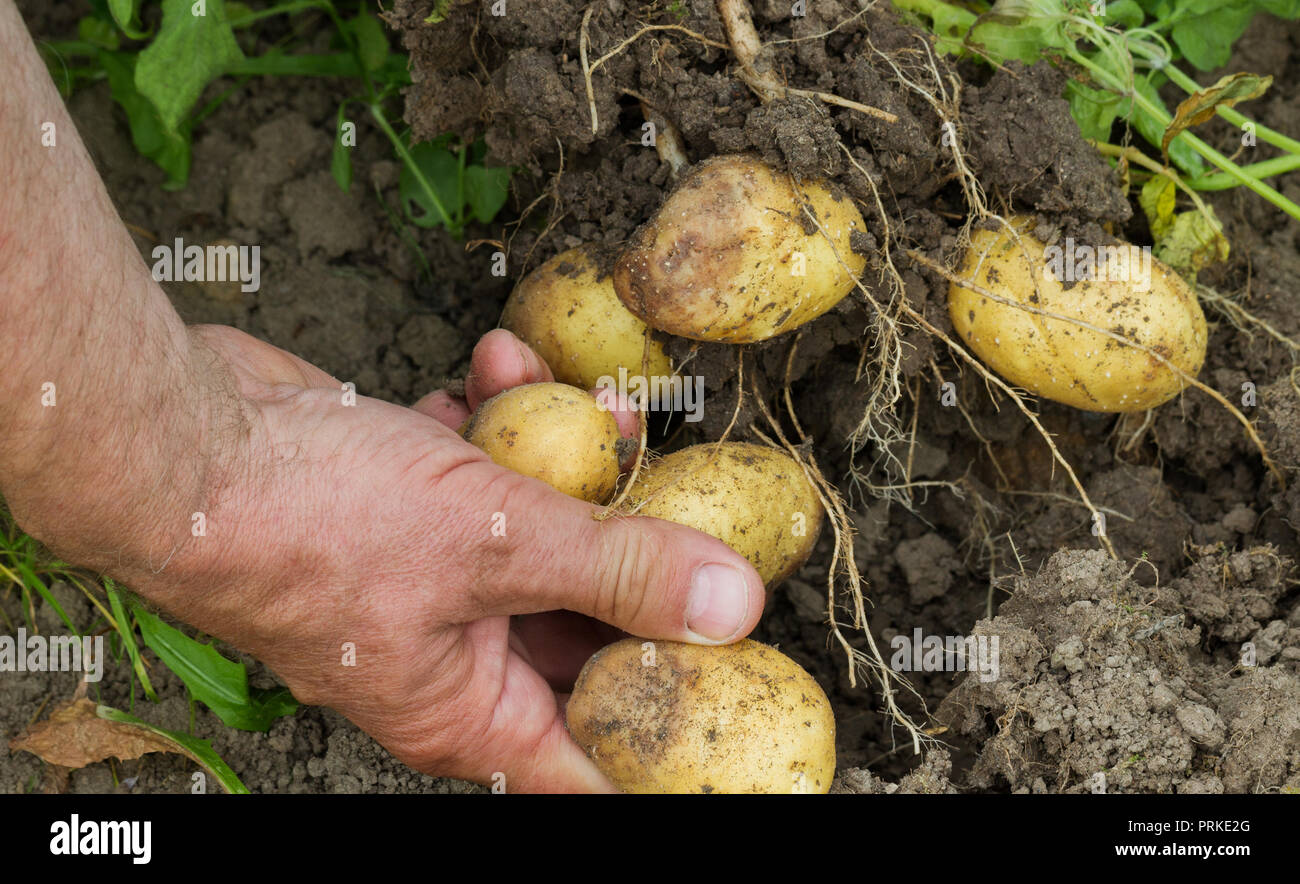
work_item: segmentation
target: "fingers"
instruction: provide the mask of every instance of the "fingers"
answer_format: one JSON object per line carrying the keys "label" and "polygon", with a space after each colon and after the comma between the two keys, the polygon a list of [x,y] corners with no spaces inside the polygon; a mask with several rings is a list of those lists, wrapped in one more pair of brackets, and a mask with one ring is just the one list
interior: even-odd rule
{"label": "fingers", "polygon": [[562,710],[558,708],[555,696],[537,673],[518,654],[507,653],[499,698],[491,723],[480,746],[475,749],[473,762],[479,769],[471,772],[470,778],[487,783],[504,776],[503,786],[507,792],[586,793],[609,793],[617,791],[586,756],[567,731]]}
{"label": "fingers", "polygon": [[[457,430],[479,404],[505,390],[519,385],[555,380],[543,360],[530,348],[507,330],[497,329],[484,336],[474,348],[464,397],[456,397],[442,390],[428,394],[415,403],[411,408]],[[590,392],[615,416],[622,438],[639,438],[639,426],[636,412],[629,407],[626,397],[611,389],[599,388]]]}
{"label": "fingers", "polygon": [[482,402],[507,389],[524,384],[554,380],[552,373],[541,358],[510,332],[504,329],[496,329],[481,338],[474,349],[466,382],[465,399],[470,412],[476,409]]}
{"label": "fingers", "polygon": [[444,507],[450,496],[456,498],[464,561],[477,570],[458,615],[465,618],[565,609],[585,614],[638,636],[722,645],[740,639],[752,629],[762,612],[765,597],[762,581],[747,561],[721,541],[687,527],[647,517],[593,519],[599,509],[487,462],[479,461],[459,466],[440,479],[435,492]]}
{"label": "fingers", "polygon": [[459,430],[471,413],[464,400],[451,395],[444,390],[438,390],[424,396],[413,405],[411,409],[426,415],[455,430]]}
{"label": "fingers", "polygon": [[613,414],[618,424],[620,436],[624,438],[639,439],[640,434],[638,413],[630,407],[627,395],[621,394],[612,388],[602,387],[591,391],[598,402]]}
{"label": "fingers", "polygon": [[567,691],[571,689],[582,667],[596,651],[624,637],[622,631],[599,621],[570,611],[552,611],[512,618],[511,629],[512,646],[546,681],[556,691]]}

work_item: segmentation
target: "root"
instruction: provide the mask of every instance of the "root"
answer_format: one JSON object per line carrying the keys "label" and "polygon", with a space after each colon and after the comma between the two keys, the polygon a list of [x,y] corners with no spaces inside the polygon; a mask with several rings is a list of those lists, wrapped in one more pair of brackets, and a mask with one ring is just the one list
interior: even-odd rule
{"label": "root", "polygon": [[534,250],[557,225],[563,217],[559,188],[559,183],[564,173],[564,151],[563,144],[557,136],[556,141],[558,152],[558,167],[548,187],[533,200],[520,214],[518,218],[508,224],[514,227],[505,243],[503,251],[508,255],[515,236],[522,227],[524,222],[538,205],[549,197],[552,201],[552,206],[547,218],[547,222],[543,230],[536,238],[524,258],[523,267],[526,272]]}
{"label": "root", "polygon": [[[997,472],[1001,481],[1000,490],[1009,489],[1012,483],[994,453],[990,440],[986,438],[976,425],[973,418],[959,397],[956,402],[957,409],[963,416],[971,432],[981,443],[986,453]],[[929,363],[937,384],[941,389],[944,382],[943,377],[935,360],[931,358]]]}
{"label": "root", "polygon": [[[798,446],[791,443],[756,388],[754,398],[769,427],[779,444],[752,423],[749,428],[754,435],[771,447],[784,451],[798,463],[815,491],[831,525],[834,541],[831,563],[827,575],[827,613],[831,634],[846,655],[850,687],[856,687],[859,670],[872,677],[881,690],[886,710],[893,720],[909,734],[914,753],[919,755],[923,744],[932,745],[938,742],[918,725],[897,705],[896,698],[900,686],[912,694],[925,709],[924,701],[908,681],[888,666],[876,642],[867,617],[865,597],[862,588],[863,580],[857,566],[853,546],[854,526],[839,490],[824,477],[812,455],[803,453],[809,440],[801,435]],[[841,576],[846,580],[853,628],[865,636],[870,654],[865,653],[851,644],[839,625],[836,580]],[[797,419],[790,408],[791,419],[797,426]],[[791,400],[786,396],[787,408]]]}
{"label": "root", "polygon": [[[962,346],[932,324],[921,314],[905,304],[904,309],[930,333],[944,342],[950,349],[975,370],[988,382],[999,388],[1014,401],[1017,407],[1027,418],[1047,444],[1055,461],[1062,466],[1083,503],[1095,519],[1099,512],[1090,499],[1069,462],[1061,455],[1052,438],[1018,392],[986,368]],[[1108,537],[1100,534],[1100,540],[1112,558],[1120,559]]]}
{"label": "root", "polygon": [[1206,286],[1198,284],[1194,286],[1201,301],[1216,309],[1236,329],[1249,338],[1253,338],[1254,334],[1251,327],[1257,328],[1292,351],[1294,357],[1300,354],[1300,343],[1282,333],[1268,322],[1256,316],[1236,301]]}
{"label": "root", "polygon": [[[854,454],[873,442],[879,454],[876,461],[864,472],[851,459],[850,476],[856,487],[865,487],[872,496],[895,499],[911,511],[913,502],[907,490],[897,493],[891,488],[876,486],[870,480],[870,474],[883,465],[884,473],[902,475],[907,472],[895,453],[896,444],[906,439],[898,423],[896,406],[902,397],[901,371],[902,351],[898,305],[905,301],[905,285],[892,259],[893,234],[876,183],[841,141],[840,146],[848,159],[870,186],[882,228],[882,253],[889,280],[889,301],[883,308],[859,282],[858,286],[874,313],[872,341],[864,342],[855,378],[858,382],[866,375],[873,378],[863,414],[850,439]],[[868,365],[869,348],[873,352]]]}
{"label": "root", "polygon": [[631,36],[625,39],[613,49],[601,56],[593,63],[588,64],[589,32],[589,22],[597,5],[593,4],[585,11],[580,28],[579,48],[580,62],[582,67],[591,120],[591,130],[593,135],[598,132],[598,118],[592,76],[599,67],[622,52],[630,45],[645,34],[657,31],[674,31],[682,33],[705,45],[725,50],[730,48],[727,44],[721,43],[680,25],[665,24],[659,25],[644,25]]}
{"label": "root", "polygon": [[739,63],[741,79],[766,103],[792,95],[818,100],[825,103],[854,110],[889,123],[895,123],[899,120],[895,114],[829,93],[789,87],[780,82],[771,70],[759,72],[755,64],[763,47],[753,23],[747,0],[716,0],[716,7],[729,37],[731,51]]}
{"label": "root", "polygon": [[989,214],[982,186],[966,162],[958,125],[961,88],[961,79],[954,74],[949,75],[950,94],[945,85],[930,43],[923,38],[919,38],[926,55],[927,65],[939,95],[923,87],[905,73],[891,56],[879,50],[868,39],[867,44],[871,51],[886,62],[900,82],[927,102],[941,121],[941,129],[948,135],[956,174],[961,182],[966,201],[971,210],[971,216],[963,229],[963,235],[975,221],[984,220]]}

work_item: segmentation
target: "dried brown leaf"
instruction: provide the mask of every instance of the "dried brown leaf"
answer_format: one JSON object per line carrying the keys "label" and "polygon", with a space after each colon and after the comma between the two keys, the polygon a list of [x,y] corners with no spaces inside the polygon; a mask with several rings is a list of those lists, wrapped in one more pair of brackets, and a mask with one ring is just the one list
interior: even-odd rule
{"label": "dried brown leaf", "polygon": [[179,746],[163,737],[141,727],[102,719],[96,713],[96,703],[84,698],[78,698],[56,709],[48,719],[33,726],[23,735],[9,742],[10,749],[31,752],[49,763],[69,768],[79,768],[112,757],[129,761],[149,752],[166,752],[187,755]]}

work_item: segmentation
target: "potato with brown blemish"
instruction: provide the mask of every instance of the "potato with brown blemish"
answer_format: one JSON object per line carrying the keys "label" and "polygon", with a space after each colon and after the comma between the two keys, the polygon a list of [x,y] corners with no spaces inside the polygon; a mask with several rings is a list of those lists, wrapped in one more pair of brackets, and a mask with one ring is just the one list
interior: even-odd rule
{"label": "potato with brown blemish", "polygon": [[1188,382],[1152,354],[1078,324],[1020,309],[1015,304],[1082,321],[1142,345],[1195,378],[1205,358],[1207,335],[1204,316],[1193,290],[1174,270],[1127,244],[1103,247],[1084,246],[1048,247],[1033,236],[1033,220],[1020,215],[1008,219],[1020,238],[1018,244],[1006,229],[975,231],[957,275],[1013,303],[1005,304],[953,282],[949,290],[949,313],[959,337],[996,373],[1031,392],[1086,411],[1127,412],[1153,408],[1176,396]]}
{"label": "potato with brown blemish", "polygon": [[[616,255],[612,249],[596,244],[588,244],[560,253],[527,275],[515,288],[506,302],[500,325],[512,332],[542,357],[558,381],[586,389],[595,388],[602,377],[618,379],[620,366],[631,376],[641,375],[646,324],[627,310],[615,294],[611,271]],[[650,376],[671,376],[671,363],[660,340],[654,334],[650,337],[649,372]]]}
{"label": "potato with brown blemish", "polygon": [[616,419],[610,411],[600,406],[589,392],[564,384],[549,382],[516,386],[482,403],[462,428],[461,436],[487,453],[496,464],[540,480],[568,495],[594,503],[605,503],[611,498],[620,473],[617,446],[620,436]]}
{"label": "potato with brown blemish", "polygon": [[621,791],[635,793],[827,793],[832,783],[835,769],[835,724],[830,702],[816,680],[791,659],[768,646],[748,639],[730,645],[713,647],[629,638],[598,651],[582,668],[565,711],[568,731],[601,771]]}
{"label": "potato with brown blemish", "polygon": [[815,489],[799,463],[781,451],[750,443],[724,442],[693,445],[646,464],[626,499],[625,508],[642,516],[652,516],[692,527],[723,541],[745,557],[770,587],[792,574],[812,554],[825,513]]}
{"label": "potato with brown blemish", "polygon": [[[866,260],[851,249],[850,234],[866,230],[863,220],[850,198],[833,193],[823,181],[804,180],[795,188],[788,174],[778,173],[752,155],[724,155],[695,165],[668,197],[652,220],[637,230],[614,268],[614,288],[623,304],[652,328],[698,340],[737,343],[762,341],[795,328],[825,313],[852,290]],[[806,207],[816,219],[815,225],[804,211]]]}

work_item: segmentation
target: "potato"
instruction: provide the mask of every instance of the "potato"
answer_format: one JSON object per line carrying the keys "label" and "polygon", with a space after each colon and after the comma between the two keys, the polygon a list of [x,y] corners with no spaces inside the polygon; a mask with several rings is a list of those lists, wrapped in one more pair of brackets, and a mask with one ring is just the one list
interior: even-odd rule
{"label": "potato", "polygon": [[740,343],[761,341],[797,327],[827,312],[851,290],[866,261],[850,248],[850,234],[866,229],[860,213],[847,197],[833,194],[822,181],[802,181],[798,189],[828,236],[811,224],[787,175],[777,173],[752,155],[723,155],[695,165],[672,192],[651,221],[637,230],[614,268],[614,287],[623,304],[652,328],[698,340]]}
{"label": "potato", "polygon": [[765,644],[746,639],[731,645],[714,647],[627,638],[597,652],[583,667],[565,711],[569,733],[611,782],[626,793],[827,793],[835,773],[835,723],[830,703],[818,683],[794,661]]}
{"label": "potato", "polygon": [[746,558],[770,587],[789,576],[808,558],[816,542],[824,515],[822,504],[800,465],[785,453],[755,444],[729,442],[695,445],[668,455],[645,466],[625,501],[629,509],[640,506],[637,515],[652,516],[692,527],[722,540]]}
{"label": "potato", "polygon": [[513,387],[482,403],[461,429],[461,436],[487,453],[496,464],[543,481],[565,494],[595,503],[605,503],[612,495],[620,473],[617,446],[620,436],[615,415],[600,406],[589,392],[565,384],[546,382]]}
{"label": "potato", "polygon": [[[1204,361],[1207,341],[1205,318],[1194,293],[1178,274],[1147,254],[1141,261],[1133,260],[1132,246],[1103,253],[1099,248],[1085,253],[1072,240],[1051,253],[1032,234],[1033,220],[1019,216],[1010,219],[1025,248],[1019,248],[1005,229],[976,231],[958,274],[1000,296],[1059,315],[1079,319],[1143,344],[1194,377]],[[1177,395],[1186,385],[1181,377],[1150,354],[1083,327],[1002,304],[954,283],[948,293],[952,323],[963,341],[996,373],[1029,391],[1083,410],[1106,412],[1140,411],[1159,405]],[[1097,268],[1091,279],[1078,279],[1078,261],[1092,253]],[[1067,290],[1060,277],[1077,279]]]}
{"label": "potato", "polygon": [[[589,244],[561,253],[531,272],[517,285],[506,302],[500,324],[533,348],[546,362],[558,381],[587,389],[595,388],[602,377],[618,379],[620,366],[633,376],[641,375],[645,324],[627,310],[615,295],[610,270],[615,256],[612,250],[595,244]],[[650,342],[649,375],[671,377],[672,367],[661,341],[653,334]]]}

